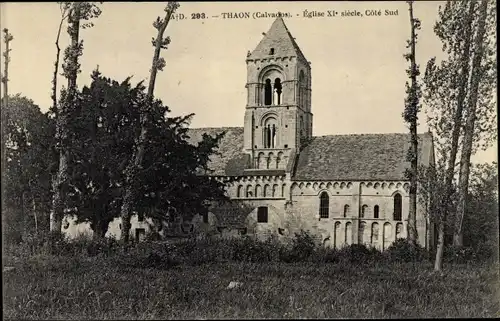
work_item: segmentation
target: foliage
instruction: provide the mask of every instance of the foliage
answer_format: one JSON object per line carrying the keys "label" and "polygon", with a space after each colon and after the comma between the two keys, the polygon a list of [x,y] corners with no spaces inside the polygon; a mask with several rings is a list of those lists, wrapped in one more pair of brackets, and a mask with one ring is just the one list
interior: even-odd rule
{"label": "foliage", "polygon": [[[154,106],[158,104],[154,100],[154,90],[157,72],[162,69],[166,64],[164,59],[160,57],[161,50],[166,49],[170,42],[170,38],[163,38],[164,32],[170,21],[171,16],[180,5],[176,2],[169,2],[165,9],[166,14],[163,21],[159,16],[153,25],[158,30],[156,40],[153,40],[153,46],[155,47],[147,92],[146,102],[140,105],[140,123],[141,129],[134,147],[134,152],[133,161],[130,161],[125,171],[126,177],[124,188],[125,189],[120,212],[121,212],[123,241],[126,245],[129,240],[129,236],[131,211],[136,204],[138,196],[134,185],[144,177],[142,172],[144,168],[152,167],[142,163],[148,159],[145,154],[156,146],[150,146],[150,138],[156,134],[155,132],[151,133],[151,125],[158,125],[157,122],[161,124],[169,121],[173,121],[173,125],[182,125],[192,116],[165,119],[165,114],[169,110],[163,110],[163,113],[157,114],[155,120],[155,113],[159,110]],[[161,137],[170,141],[177,136],[169,135],[166,137]],[[149,193],[153,199],[160,196],[156,193],[153,194]],[[201,182],[203,187],[207,187],[207,180]],[[174,169],[175,168],[163,168],[164,172]],[[177,130],[182,131],[182,126],[178,126]],[[170,206],[167,203],[167,207],[178,209],[174,206]],[[168,148],[162,152],[168,152]],[[190,180],[183,180],[184,183]],[[204,140],[208,138],[205,135]],[[209,146],[209,150],[213,149]]]}
{"label": "foliage", "polygon": [[387,254],[390,260],[400,262],[420,262],[428,258],[428,254],[424,248],[419,245],[400,238],[390,245],[387,250]]}
{"label": "foliage", "polygon": [[8,116],[6,126],[2,128],[2,135],[6,140],[6,158],[5,171],[2,175],[2,187],[6,193],[4,198],[6,231],[11,236],[17,235],[19,239],[26,229],[31,230],[47,228],[46,223],[47,217],[43,215],[50,209],[51,190],[50,181],[56,169],[54,142],[53,138],[55,129],[54,122],[41,112],[39,107],[31,100],[18,94],[9,98],[9,104],[3,112]]}
{"label": "foliage", "polygon": [[495,247],[490,244],[486,243],[481,243],[473,247],[469,246],[460,246],[450,245],[445,248],[444,255],[444,261],[450,263],[464,264],[479,263],[493,263],[498,256],[498,246]]}
{"label": "foliage", "polygon": [[96,70],[92,75],[92,82],[90,87],[84,87],[77,104],[74,109],[72,118],[76,120],[72,125],[74,134],[70,181],[73,189],[70,194],[69,207],[74,209],[78,223],[89,221],[94,232],[103,237],[106,232],[109,222],[119,215],[120,201],[124,183],[123,170],[131,158],[130,153],[134,140],[134,136],[137,132],[137,125],[139,117],[137,111],[144,98],[143,92],[144,88],[141,83],[135,86],[131,85],[129,79],[119,83],[103,76]]}
{"label": "foliage", "polygon": [[498,167],[496,162],[493,163],[473,164],[470,179],[470,189],[467,196],[466,209],[463,226],[463,245],[474,247],[482,246],[494,248],[498,246]]}
{"label": "foliage", "polygon": [[[470,180],[471,184],[466,205],[466,213],[463,226],[464,234],[464,246],[469,247],[475,247],[486,243],[490,246],[497,246],[498,238],[498,175],[496,162],[493,163],[473,164]],[[445,210],[444,203],[446,195],[445,184],[445,171],[430,167],[420,167],[419,172],[419,194],[420,200],[423,204],[427,204],[426,213],[431,223],[437,224],[441,219]],[[446,226],[446,243],[450,243],[456,212],[452,210],[447,217]],[[456,205],[458,197],[456,183],[452,187],[451,197],[448,204],[450,209],[456,209]]]}
{"label": "foliage", "polygon": [[282,259],[286,262],[299,262],[308,260],[314,252],[314,251],[317,246],[314,239],[308,232],[302,230],[298,233],[295,233],[295,238],[292,239],[291,248],[287,253],[282,253]]}
{"label": "foliage", "polygon": [[407,47],[411,51],[404,55],[405,59],[410,62],[410,66],[407,71],[411,84],[406,83],[406,92],[407,96],[405,100],[405,106],[403,114],[403,118],[408,125],[410,132],[410,146],[407,152],[406,159],[410,162],[411,168],[406,170],[405,175],[410,181],[410,187],[409,189],[410,199],[408,219],[408,238],[415,244],[417,239],[416,218],[417,196],[418,157],[418,138],[417,133],[418,119],[418,115],[420,108],[421,88],[417,77],[420,75],[419,67],[416,62],[416,50],[417,36],[416,31],[421,29],[421,23],[418,18],[414,18],[413,5],[413,1],[407,1],[409,5],[409,10],[411,30],[410,40],[407,41]]}
{"label": "foliage", "polygon": [[[143,104],[148,104],[143,83],[132,86],[129,78],[120,83],[103,76],[97,70],[93,72],[91,86],[83,88],[73,109],[71,131],[73,135],[69,182],[72,187],[69,194],[68,207],[77,217],[77,223],[89,222],[92,228],[100,237],[104,237],[109,223],[120,214],[126,181],[125,169],[133,160],[132,150],[135,144],[135,139],[141,131],[140,112]],[[188,142],[188,126],[191,115],[184,117],[166,117],[170,110],[158,100],[152,104],[149,121],[146,125],[150,136],[142,168],[132,185],[134,189],[141,191],[131,209],[156,219],[166,219],[179,214],[188,219],[195,213],[204,212],[213,200],[225,200],[223,183],[198,173],[206,170],[210,155],[214,153],[223,134],[213,137],[206,135],[196,147]]]}

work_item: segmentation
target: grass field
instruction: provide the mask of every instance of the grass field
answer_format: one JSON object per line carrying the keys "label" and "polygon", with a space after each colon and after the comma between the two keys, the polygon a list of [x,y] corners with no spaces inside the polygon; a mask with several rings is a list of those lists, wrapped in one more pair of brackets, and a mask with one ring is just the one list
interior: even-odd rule
{"label": "grass field", "polygon": [[[4,301],[3,313],[5,319],[124,319],[295,318],[382,318],[499,317],[500,302],[498,287],[499,283],[498,268],[470,265],[446,264],[443,274],[434,274],[430,263],[374,263],[366,265],[323,263],[215,263],[196,266],[182,265],[172,268],[124,268],[112,260],[96,257],[61,257],[39,256],[8,262],[14,269],[4,273],[3,295]],[[226,289],[231,281],[243,282],[241,287]]]}

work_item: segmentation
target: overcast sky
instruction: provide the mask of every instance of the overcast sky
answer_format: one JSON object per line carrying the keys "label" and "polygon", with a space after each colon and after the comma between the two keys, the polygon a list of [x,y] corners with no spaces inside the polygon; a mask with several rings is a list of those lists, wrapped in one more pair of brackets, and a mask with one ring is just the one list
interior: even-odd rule
{"label": "overcast sky", "polygon": [[[387,133],[408,131],[401,116],[404,106],[407,61],[403,57],[409,33],[408,7],[405,2],[308,2],[217,2],[181,3],[178,13],[184,14],[187,19],[171,22],[166,31],[172,40],[168,50],[161,53],[168,65],[157,77],[155,95],[171,108],[173,115],[196,113],[191,127],[242,126],[245,106],[246,52],[254,49],[275,18],[223,19],[223,13],[249,12],[250,14],[280,11],[290,13],[293,17],[283,19],[312,66],[312,91],[313,135],[359,133]],[[79,86],[89,84],[91,71],[98,65],[104,75],[120,81],[131,75],[134,82],[147,80],[153,53],[151,38],[156,35],[151,23],[159,15],[163,16],[164,3],[131,3],[102,3],[102,15],[94,21],[95,27],[81,31],[84,46]],[[14,37],[9,68],[9,90],[11,94],[20,93],[32,99],[46,112],[50,103],[51,80],[56,49],[54,43],[60,18],[59,6],[55,3],[3,3],[1,9],[1,28],[7,27]],[[440,1],[416,1],[415,14],[422,22],[417,49],[417,58],[422,74],[429,57],[441,55],[441,44],[432,31]],[[305,18],[303,10],[323,12],[335,10],[338,17]],[[476,161],[493,161],[497,159],[496,146],[475,156]],[[361,12],[364,17],[339,17],[344,10]],[[61,38],[61,47],[66,48],[69,38],[64,29]],[[365,10],[381,10],[383,16],[367,16]],[[204,13],[209,19],[191,19],[191,13]],[[425,117],[422,113],[420,131],[426,131]],[[398,15],[384,16],[385,9],[397,11]],[[58,83],[66,84],[62,76]]]}

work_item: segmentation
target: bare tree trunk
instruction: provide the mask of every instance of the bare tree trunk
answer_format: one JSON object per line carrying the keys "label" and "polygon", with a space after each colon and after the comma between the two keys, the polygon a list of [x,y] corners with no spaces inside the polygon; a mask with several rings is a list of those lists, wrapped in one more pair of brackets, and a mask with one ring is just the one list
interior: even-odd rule
{"label": "bare tree trunk", "polygon": [[408,230],[408,240],[416,245],[418,236],[416,226],[417,194],[417,188],[418,152],[417,120],[418,107],[417,84],[417,74],[418,74],[415,55],[416,53],[416,36],[415,32],[416,26],[416,22],[413,15],[413,2],[409,0],[409,11],[411,27],[411,93],[410,97],[411,111],[410,131],[411,141],[410,153],[411,157],[410,161],[411,165],[411,170],[409,194],[409,212],[407,228]]}
{"label": "bare tree trunk", "polygon": [[459,84],[457,100],[457,107],[454,114],[451,147],[447,167],[445,182],[446,193],[441,206],[443,210],[442,217],[440,218],[438,232],[439,230],[438,242],[435,261],[435,270],[440,271],[442,268],[442,257],[444,250],[444,241],[445,225],[447,221],[447,215],[450,209],[451,197],[453,190],[453,180],[455,172],[455,164],[458,151],[458,145],[462,123],[462,116],[466,94],[468,75],[469,77],[469,65],[470,51],[472,32],[472,23],[474,15],[474,1],[470,1],[469,6],[469,12],[466,20],[464,46],[463,52],[460,57],[461,71],[459,80]]}
{"label": "bare tree trunk", "polygon": [[462,246],[462,221],[464,216],[468,191],[470,167],[470,160],[472,152],[472,146],[474,134],[479,85],[483,74],[481,64],[483,53],[483,47],[487,12],[488,0],[481,1],[478,29],[475,40],[474,48],[475,50],[472,63],[472,71],[467,118],[465,126],[464,140],[462,150],[460,166],[458,202],[453,239],[453,245]]}
{"label": "bare tree trunk", "polygon": [[442,219],[439,223],[438,228],[438,239],[436,253],[434,268],[434,270],[439,271],[443,270],[442,269],[443,258],[444,248],[444,242],[445,230],[444,232],[445,224],[444,226]]}
{"label": "bare tree trunk", "polygon": [[76,83],[78,71],[78,56],[79,40],[80,18],[80,6],[76,4],[71,10],[68,16],[70,27],[68,30],[71,38],[70,53],[68,59],[68,68],[67,72],[68,82],[68,90],[66,100],[62,106],[59,106],[56,124],[60,154],[59,155],[59,170],[53,185],[54,192],[53,199],[52,210],[50,214],[50,230],[60,232],[62,221],[64,215],[65,203],[64,196],[67,191],[67,187],[69,176],[69,157],[70,159],[69,146],[70,142],[69,115],[70,109],[73,108],[76,92]]}
{"label": "bare tree trunk", "polygon": [[[61,197],[61,182],[67,181],[67,155],[62,151],[60,151],[59,156],[60,157],[58,174],[53,181],[53,191],[54,191],[52,208],[50,214],[50,231],[61,231],[61,222],[59,218],[62,218],[63,204]],[[54,115],[56,120],[57,131],[65,130],[61,128],[62,123],[59,115],[57,101],[57,79],[59,67],[60,53],[60,49],[59,42],[62,25],[67,16],[63,10],[55,42],[56,48],[56,60],[54,64],[54,70],[52,82],[52,94],[51,96],[53,105],[52,106]],[[61,137],[58,132],[58,137]]]}
{"label": "bare tree trunk", "polygon": [[150,74],[150,78],[147,93],[147,102],[140,114],[141,132],[137,144],[136,151],[133,162],[130,162],[127,171],[127,183],[121,209],[122,231],[123,243],[128,245],[130,234],[130,230],[131,226],[130,222],[131,214],[136,195],[133,187],[133,183],[136,179],[136,176],[142,168],[142,164],[145,152],[147,137],[147,127],[150,109],[152,103],[155,83],[158,70],[161,68],[160,63],[160,53],[163,46],[163,35],[166,28],[175,9],[167,9],[167,12],[165,17],[161,24],[157,27],[158,31],[155,43],[155,49]]}
{"label": "bare tree trunk", "polygon": [[6,167],[7,153],[7,148],[6,146],[7,140],[8,112],[8,65],[10,61],[10,42],[14,39],[12,35],[8,31],[8,29],[3,29],[4,35],[5,52],[3,53],[4,59],[4,74],[1,79],[3,86],[3,98],[1,118],[2,133],[1,142],[1,175],[2,179],[1,190],[1,197],[2,213],[4,209],[6,191],[5,186],[4,179]]}
{"label": "bare tree trunk", "polygon": [[59,45],[59,41],[63,23],[68,17],[67,12],[67,8],[61,5],[61,18],[57,34],[55,43],[56,49],[56,59],[54,65],[54,70],[52,84],[53,84],[52,89],[52,95],[51,95],[53,106],[52,105],[53,110],[52,111],[55,115],[53,116],[57,117],[57,78],[59,69],[60,55],[61,50]]}

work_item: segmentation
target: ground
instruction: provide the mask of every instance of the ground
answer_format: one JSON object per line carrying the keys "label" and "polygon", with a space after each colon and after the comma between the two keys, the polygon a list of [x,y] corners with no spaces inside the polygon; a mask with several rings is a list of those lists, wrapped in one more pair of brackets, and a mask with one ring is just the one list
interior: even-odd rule
{"label": "ground", "polygon": [[[104,258],[75,257],[71,258],[40,256],[8,262],[14,269],[4,273],[4,319],[130,319],[291,318],[382,318],[499,317],[498,270],[487,266],[446,264],[443,275],[432,273],[432,263],[374,263],[367,265],[324,263],[216,263],[197,266],[183,265],[167,269],[123,268]],[[231,281],[243,282],[239,288],[227,289]]]}

